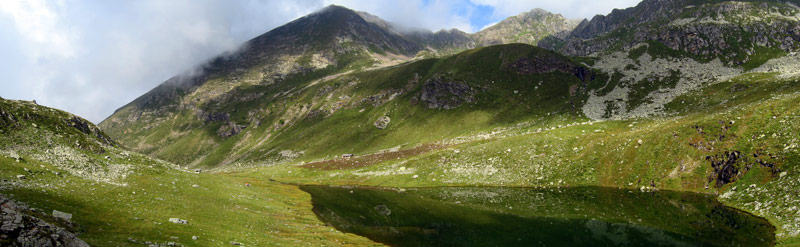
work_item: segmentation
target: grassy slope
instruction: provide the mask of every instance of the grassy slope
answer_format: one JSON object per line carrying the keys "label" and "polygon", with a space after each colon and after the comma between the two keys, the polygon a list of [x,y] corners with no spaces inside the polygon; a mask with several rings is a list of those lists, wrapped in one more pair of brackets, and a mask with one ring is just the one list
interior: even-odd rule
{"label": "grassy slope", "polygon": [[[332,117],[322,120],[302,120],[296,126],[318,122],[315,126],[344,128],[355,126],[367,127],[364,133],[355,136],[398,142],[406,138],[422,143],[463,135],[474,136],[444,149],[389,161],[357,169],[325,171],[285,165],[221,174],[192,174],[171,168],[166,164],[135,154],[126,157],[123,150],[104,146],[107,153],[95,153],[96,149],[77,150],[99,165],[122,163],[131,165],[131,175],[113,180],[128,186],[113,185],[64,172],[64,167],[34,159],[35,151],[20,152],[24,162],[14,162],[9,151],[25,146],[49,150],[39,137],[44,133],[71,130],[47,119],[34,127],[28,123],[11,130],[3,128],[0,176],[10,182],[18,174],[27,174],[29,178],[12,187],[4,181],[3,191],[45,210],[55,209],[75,213],[74,219],[86,231],[80,236],[92,244],[125,244],[128,237],[144,241],[173,241],[188,245],[227,245],[230,240],[253,245],[304,244],[338,245],[338,241],[358,245],[370,243],[364,238],[338,233],[318,221],[310,211],[309,197],[295,187],[266,181],[269,177],[284,182],[319,184],[356,184],[397,186],[486,185],[540,186],[545,187],[594,185],[634,188],[656,184],[657,188],[721,194],[739,188],[722,201],[765,217],[777,226],[780,245],[797,245],[800,239],[788,235],[797,230],[799,215],[789,210],[800,198],[794,189],[799,182],[797,141],[800,125],[797,116],[800,98],[797,81],[776,79],[773,74],[748,74],[678,98],[667,108],[680,116],[646,120],[613,121],[571,125],[584,120],[562,106],[536,112],[535,108],[501,108],[507,100],[520,100],[529,105],[538,105],[564,95],[565,85],[553,83],[553,91],[526,92],[541,76],[511,79],[483,97],[493,114],[485,114],[485,110],[460,109],[451,111],[416,109],[419,118],[407,117],[425,123],[421,125],[400,120],[391,112],[413,108],[387,104],[380,107],[360,106],[342,110]],[[389,69],[395,73],[363,72],[348,78],[381,83],[363,83],[347,93],[370,95],[383,86],[402,87],[414,71],[427,68],[422,76],[449,71],[477,79],[466,82],[475,85],[491,79],[502,82],[507,73],[489,70],[493,64],[463,65],[470,59],[456,56],[447,61],[427,60],[415,63],[419,68],[403,72],[405,66]],[[755,152],[774,154],[769,160],[788,173],[782,177],[773,177],[767,169],[755,166],[734,184],[718,189],[704,189],[711,169],[705,157],[734,150],[750,155]],[[359,139],[344,141],[352,133],[326,132],[310,127],[306,133],[277,135],[276,139],[298,148],[328,138],[326,145],[336,144],[327,155],[336,155],[347,149],[368,152],[397,144],[374,141],[353,148]],[[416,136],[370,134],[383,133],[371,126],[372,120],[388,109],[395,133],[412,133]],[[70,146],[78,132],[53,136],[58,144]],[[453,129],[453,119],[475,123],[476,129]],[[171,216],[189,220],[189,225],[176,225],[166,222]],[[494,62],[480,55],[481,49],[466,54],[486,63]],[[515,86],[526,96],[518,98],[510,93]],[[704,150],[691,146],[701,141],[708,144]],[[296,98],[309,97],[317,90],[309,90]],[[525,124],[517,125],[495,119],[509,119]],[[320,147],[318,155],[323,157],[327,149]],[[192,235],[201,236],[198,242],[190,241]],[[246,134],[229,140],[249,139]],[[495,130],[500,134],[478,136]],[[104,161],[105,154],[111,156],[113,162]],[[701,135],[694,126],[705,127]],[[341,83],[347,80],[333,80],[326,83]],[[186,139],[185,143],[201,142],[197,140]],[[64,119],[59,115],[48,119]],[[730,127],[723,134],[722,126]],[[51,173],[61,170],[61,176]],[[254,186],[242,186],[246,181]]]}
{"label": "grassy slope", "polygon": [[[171,164],[97,142],[95,137],[83,134],[64,122],[71,114],[24,102],[0,100],[0,109],[4,113],[12,113],[17,119],[13,122],[1,122],[0,129],[0,192],[48,213],[55,210],[71,213],[80,233],[79,237],[95,246],[140,246],[146,241],[163,244],[173,242],[188,246],[230,246],[231,240],[253,246],[280,246],[319,245],[328,246],[351,245],[361,246],[375,244],[362,237],[338,232],[318,221],[311,211],[310,196],[293,186],[238,176],[222,176],[204,173],[198,174],[180,169]],[[123,176],[99,176],[100,172],[111,167],[125,167]],[[169,223],[168,218],[179,218],[189,220],[187,225]],[[94,148],[79,148],[74,144],[94,145]],[[26,179],[17,179],[16,175],[25,175]],[[192,240],[192,236],[198,236],[199,240]],[[49,158],[63,157],[54,161]]]}
{"label": "grassy slope", "polygon": [[[495,138],[468,142],[437,151],[383,162],[368,167],[329,171],[285,165],[245,172],[250,176],[312,184],[356,184],[411,187],[423,186],[460,185],[553,186],[576,186],[593,185],[631,188],[650,187],[651,180],[659,189],[690,191],[721,194],[738,186],[738,192],[754,184],[757,189],[734,193],[722,201],[764,217],[778,227],[779,244],[797,245],[800,238],[789,235],[797,230],[799,215],[792,207],[800,198],[793,188],[800,182],[798,143],[800,128],[800,94],[796,93],[800,87],[796,80],[779,80],[768,74],[749,74],[681,97],[669,106],[672,111],[683,112],[684,116],[647,120],[611,121],[557,128],[537,133],[534,129],[559,126],[536,125],[509,130]],[[736,182],[718,189],[712,184],[706,188],[712,168],[706,157],[736,150],[748,156],[758,152],[766,162],[775,163],[785,174],[783,178],[756,164]],[[731,86],[745,83],[749,88],[731,94]],[[694,126],[702,126],[704,130],[701,135]],[[721,121],[729,128],[723,132]],[[764,154],[773,154],[772,158],[764,158]],[[704,148],[695,148],[689,144],[699,145]],[[787,92],[776,96],[775,91]]]}
{"label": "grassy slope", "polygon": [[[180,164],[204,167],[215,167],[238,163],[260,165],[284,160],[279,151],[288,150],[305,153],[300,159],[307,161],[333,157],[345,153],[367,153],[399,146],[409,146],[472,133],[526,121],[551,121],[555,115],[566,118],[580,118],[577,110],[584,96],[580,93],[570,96],[568,87],[581,83],[574,75],[559,72],[523,75],[517,74],[504,67],[518,58],[548,56],[569,62],[568,58],[531,46],[518,44],[479,48],[441,59],[427,59],[389,68],[356,72],[321,81],[312,85],[310,81],[323,75],[293,79],[269,86],[249,86],[237,88],[232,99],[236,99],[255,92],[268,92],[263,96],[248,101],[211,103],[202,107],[209,112],[230,112],[232,121],[249,126],[242,133],[230,138],[220,138],[215,132],[224,123],[218,122],[204,123],[196,118],[193,110],[184,110],[164,118],[159,124],[139,123],[121,128],[111,128],[109,133],[126,146]],[[476,92],[476,102],[451,110],[428,109],[420,103],[412,104],[412,98],[418,97],[423,84],[432,77],[444,77],[449,80],[469,84]],[[404,90],[393,100],[376,107],[360,100],[388,90]],[[328,110],[343,98],[344,107],[329,116],[306,117],[310,110]],[[371,124],[383,114],[393,119],[387,129],[379,130]],[[252,112],[260,116],[261,125],[256,127],[248,116]],[[335,74],[346,70],[324,72]],[[417,75],[419,81],[411,83]]]}

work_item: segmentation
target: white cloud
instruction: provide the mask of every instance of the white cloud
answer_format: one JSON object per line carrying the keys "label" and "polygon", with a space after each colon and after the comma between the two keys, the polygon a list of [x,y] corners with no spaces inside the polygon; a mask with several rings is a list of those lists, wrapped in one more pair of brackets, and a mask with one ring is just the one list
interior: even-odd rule
{"label": "white cloud", "polygon": [[431,30],[435,30],[455,28],[468,32],[476,31],[470,24],[470,10],[460,13],[454,10],[461,8],[470,8],[461,0],[433,0],[429,1],[415,0],[405,0],[401,1],[393,0],[325,0],[325,5],[334,4],[345,6],[349,8],[370,13],[388,21],[411,27],[420,27]]}
{"label": "white cloud", "polygon": [[5,0],[0,2],[0,13],[10,16],[16,28],[20,33],[28,42],[25,46],[25,49],[33,59],[38,59],[44,57],[57,56],[63,58],[75,57],[76,51],[73,42],[77,39],[76,35],[69,28],[59,24],[60,16],[56,9],[43,0]]}
{"label": "white cloud", "polygon": [[526,11],[536,8],[541,8],[550,12],[561,14],[567,18],[574,19],[581,19],[586,18],[590,19],[595,15],[600,14],[604,15],[609,13],[615,8],[625,8],[634,6],[641,1],[639,0],[560,0],[556,1],[548,0],[468,0],[474,4],[494,7],[494,16],[501,17],[513,16]]}
{"label": "white cloud", "polygon": [[42,104],[73,112],[97,123],[107,117],[117,108],[131,101],[172,76],[188,70],[207,59],[235,47],[245,41],[291,20],[323,7],[322,0],[247,0],[234,3],[226,0],[169,0],[150,0],[123,2],[99,1],[95,2],[30,0],[2,0],[0,4],[0,33],[7,40],[1,39],[0,53],[4,55],[1,68],[0,97],[34,100]]}
{"label": "white cloud", "polygon": [[584,1],[576,0],[563,0],[556,2],[540,0],[267,0],[159,0],[113,1],[13,0],[0,0],[0,96],[7,98],[35,100],[42,104],[69,111],[97,122],[108,116],[117,108],[131,101],[172,76],[187,70],[213,56],[234,48],[245,41],[285,23],[330,4],[338,4],[354,9],[368,12],[399,24],[433,30],[456,28],[469,32],[479,31],[484,26],[472,26],[471,18],[479,14],[475,8],[477,4],[495,7],[492,14],[499,19],[538,7],[570,17],[590,17],[595,14],[610,12],[611,6],[624,7],[634,5],[635,0]]}

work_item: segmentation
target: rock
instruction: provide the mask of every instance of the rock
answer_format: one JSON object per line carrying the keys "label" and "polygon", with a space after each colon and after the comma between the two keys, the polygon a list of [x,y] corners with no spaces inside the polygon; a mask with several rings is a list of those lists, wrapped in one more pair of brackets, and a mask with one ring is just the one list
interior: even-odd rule
{"label": "rock", "polygon": [[374,207],[374,208],[378,213],[382,215],[387,216],[391,215],[391,210],[386,206],[387,205],[381,204]]}
{"label": "rock", "polygon": [[779,175],[779,178],[781,178],[785,177],[788,173],[784,171],[785,172],[781,172]]}
{"label": "rock", "polygon": [[644,144],[643,143],[643,140],[641,139],[640,139],[636,142],[640,145]]}
{"label": "rock", "polygon": [[462,82],[458,82],[447,80],[439,76],[430,79],[422,86],[422,90],[420,93],[420,100],[425,103],[426,107],[432,109],[453,109],[465,103],[471,103],[475,101],[475,90],[468,85]]}
{"label": "rock", "polygon": [[385,129],[388,125],[390,122],[390,118],[387,116],[381,116],[374,122],[374,126],[379,129]]}
{"label": "rock", "polygon": [[234,122],[230,122],[227,124],[222,125],[217,131],[217,134],[222,137],[228,137],[233,136],[239,133],[244,129],[247,127],[244,125],[239,125]]}
{"label": "rock", "polygon": [[19,179],[26,179],[26,176],[24,175],[17,175],[16,178]]}
{"label": "rock", "polygon": [[192,240],[197,240],[200,238],[197,236],[192,236]]}
{"label": "rock", "polygon": [[197,188],[201,187],[200,186],[196,184],[193,184],[192,187]]}
{"label": "rock", "polygon": [[171,218],[170,217],[169,222],[176,224],[188,224],[188,221],[184,220],[185,219],[175,218]]}
{"label": "rock", "polygon": [[70,222],[72,217],[72,214],[67,213],[56,210],[53,210],[52,213],[53,217],[61,219],[65,221]]}
{"label": "rock", "polygon": [[197,174],[199,174],[203,171],[200,169],[196,169],[193,171]]}
{"label": "rock", "polygon": [[411,177],[415,179],[419,177],[418,175],[414,175]]}
{"label": "rock", "polygon": [[57,246],[68,247],[88,247],[89,245],[80,239],[73,233],[64,228],[49,223],[30,214],[27,208],[8,199],[0,194],[0,208],[3,212],[0,215],[0,245],[5,246],[34,246],[53,247]]}

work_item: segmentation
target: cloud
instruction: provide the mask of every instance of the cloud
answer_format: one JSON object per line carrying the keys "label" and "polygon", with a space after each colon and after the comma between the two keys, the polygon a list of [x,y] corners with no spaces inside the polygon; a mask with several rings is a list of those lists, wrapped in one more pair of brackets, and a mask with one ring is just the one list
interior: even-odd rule
{"label": "cloud", "polygon": [[420,27],[432,30],[456,28],[469,32],[479,31],[488,24],[533,8],[539,7],[571,17],[587,17],[612,10],[610,6],[623,7],[633,5],[635,0],[586,1],[564,0],[556,2],[537,0],[254,0],[161,0],[105,1],[21,0],[0,0],[0,95],[6,98],[36,100],[41,104],[69,111],[97,123],[117,109],[171,77],[186,71],[216,55],[232,49],[249,39],[330,4],[336,4],[371,13],[392,22],[411,27]]}
{"label": "cloud", "polygon": [[468,0],[474,4],[494,7],[494,17],[502,17],[513,16],[518,14],[536,8],[541,8],[550,12],[561,14],[566,18],[575,19],[582,19],[586,18],[590,19],[595,15],[600,14],[604,15],[609,13],[615,8],[625,8],[634,6],[641,1],[639,0],[564,0],[554,1],[550,0]]}
{"label": "cloud", "polygon": [[168,0],[118,1],[85,1],[5,0],[0,2],[0,52],[3,56],[0,68],[3,78],[0,82],[0,96],[17,99],[36,100],[41,104],[66,110],[86,118],[96,123],[108,116],[117,108],[131,101],[172,76],[190,69],[205,60],[231,49],[253,37],[324,6],[322,0],[276,0],[266,1],[246,0],[234,2],[223,0]]}
{"label": "cloud", "polygon": [[69,28],[59,24],[60,16],[56,8],[52,8],[43,0],[10,0],[0,2],[0,12],[9,16],[15,27],[23,38],[28,41],[25,46],[25,51],[29,54],[32,59],[37,59],[49,57],[68,58],[74,57],[76,53],[74,43],[77,38],[74,32]]}
{"label": "cloud", "polygon": [[474,27],[471,26],[470,19],[471,6],[466,2],[462,0],[405,0],[401,1],[393,0],[325,0],[325,5],[334,4],[345,6],[349,8],[370,13],[391,22],[410,27],[419,27],[431,30],[435,30],[455,28],[469,32],[473,31]]}

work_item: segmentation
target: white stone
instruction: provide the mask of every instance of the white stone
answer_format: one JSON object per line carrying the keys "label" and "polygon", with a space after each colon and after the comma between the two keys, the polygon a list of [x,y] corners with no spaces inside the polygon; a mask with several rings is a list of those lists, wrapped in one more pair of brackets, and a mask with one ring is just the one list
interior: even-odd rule
{"label": "white stone", "polygon": [[72,215],[72,214],[67,213],[56,210],[55,211],[54,209],[52,213],[53,217],[61,219],[65,221],[71,221]]}
{"label": "white stone", "polygon": [[188,221],[178,218],[169,218],[169,222],[177,224],[188,224]]}

